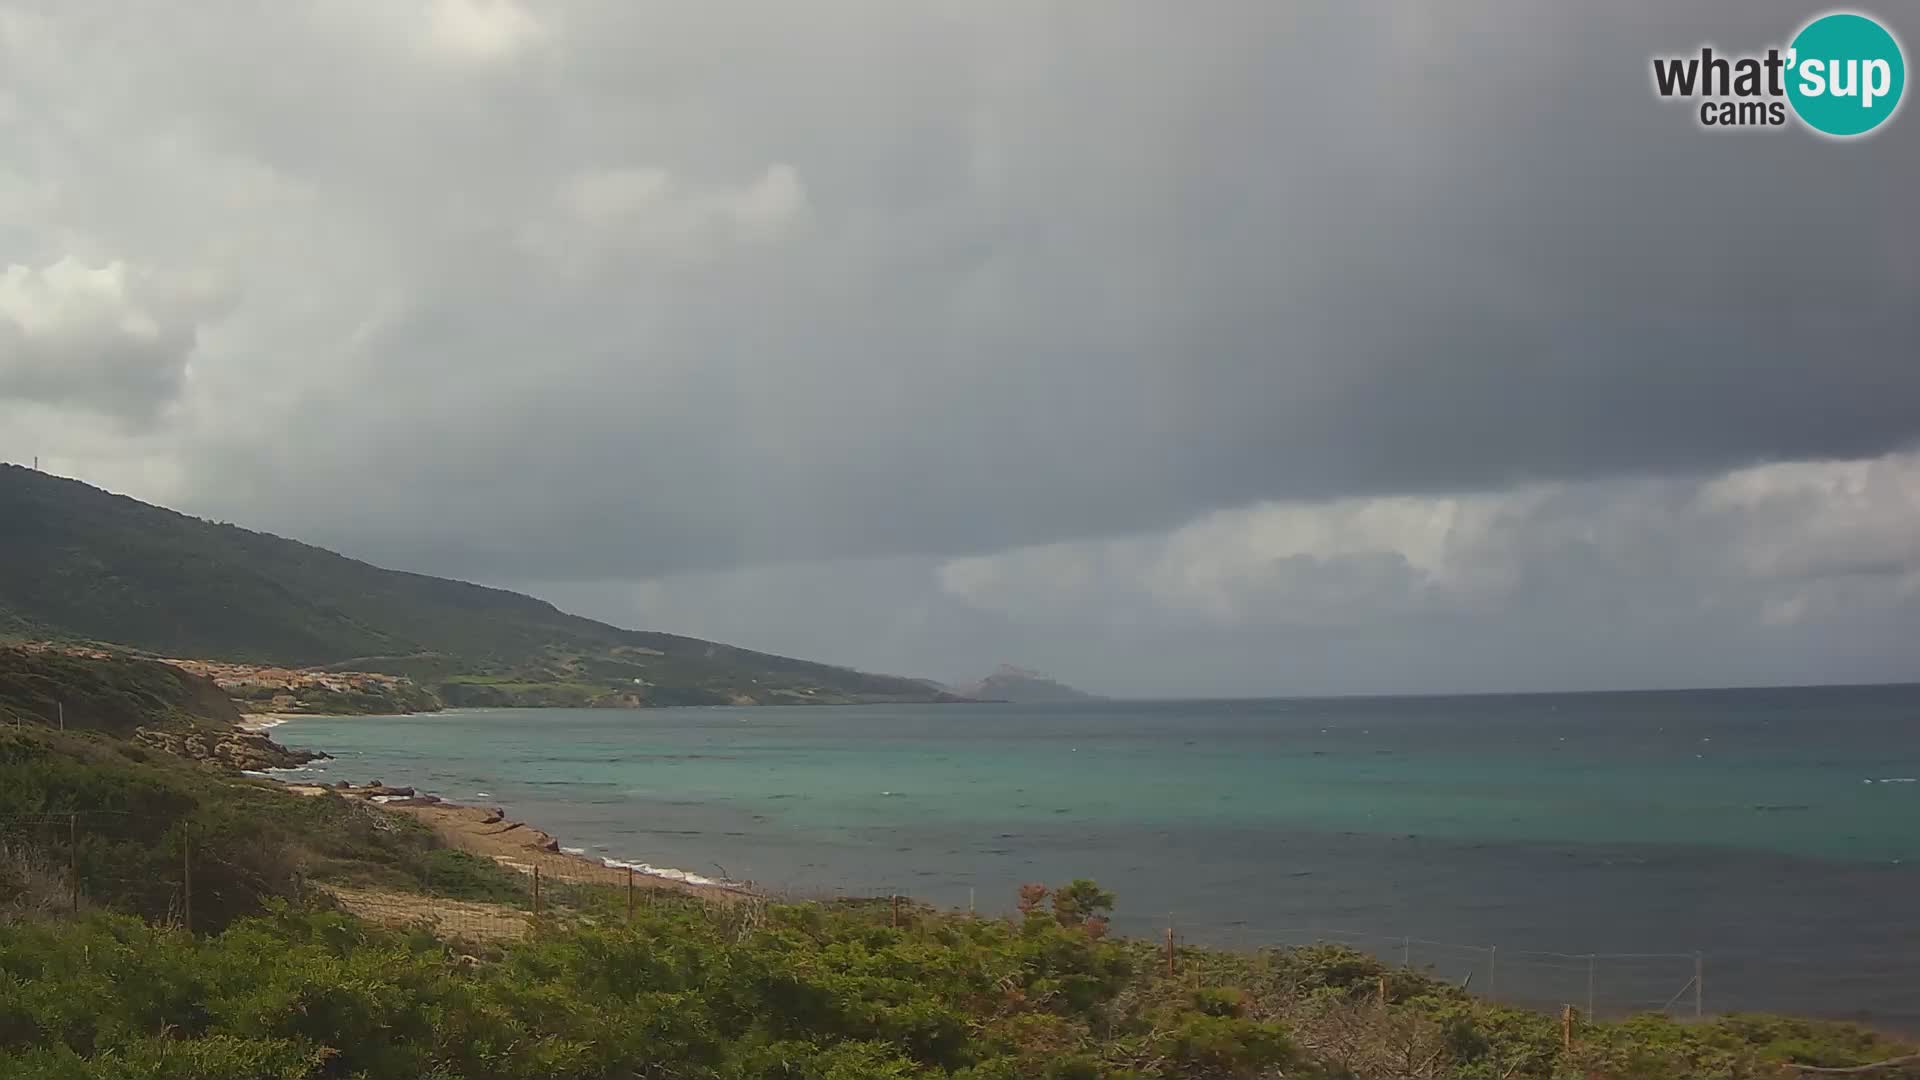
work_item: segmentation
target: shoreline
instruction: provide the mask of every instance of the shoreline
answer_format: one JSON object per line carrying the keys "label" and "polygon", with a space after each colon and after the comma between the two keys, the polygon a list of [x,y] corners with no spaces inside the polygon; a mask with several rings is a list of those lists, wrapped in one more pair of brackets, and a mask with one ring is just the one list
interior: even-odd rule
{"label": "shoreline", "polygon": [[274,713],[256,713],[254,714],[242,714],[236,726],[241,731],[255,733],[264,733],[295,718],[300,714]]}
{"label": "shoreline", "polygon": [[[521,873],[530,874],[537,868],[546,881],[624,887],[630,880],[635,887],[675,891],[711,899],[733,901],[764,897],[751,883],[717,880],[673,867],[659,867],[638,859],[594,858],[581,849],[563,846],[559,839],[532,824],[510,818],[503,808],[458,803],[409,787],[391,787],[377,781],[321,783],[298,775],[311,773],[306,766],[263,770],[249,774],[273,781],[294,794],[307,797],[332,795],[364,802],[385,812],[406,815],[426,825],[449,847],[486,858]],[[248,730],[264,731],[298,717],[262,714],[248,718],[265,722]]]}
{"label": "shoreline", "polygon": [[[299,776],[312,773],[307,766],[268,769],[255,774],[305,796],[332,794],[364,800],[386,811],[405,814],[430,826],[449,846],[489,858],[527,874],[537,864],[545,878],[561,881],[582,881],[592,884],[624,885],[631,868],[636,886],[664,888],[705,896],[738,899],[766,897],[751,881],[718,880],[676,867],[659,867],[638,858],[596,858],[581,848],[564,847],[557,838],[530,823],[508,819],[503,808],[459,803],[410,787],[389,787],[377,781],[322,783]],[[358,714],[348,716],[296,713],[262,713],[243,716],[242,729],[261,734],[296,719],[373,719],[396,716],[441,716],[492,710],[492,706],[440,709],[430,713]]]}
{"label": "shoreline", "polygon": [[[636,887],[676,891],[711,899],[739,900],[761,896],[746,883],[720,882],[673,868],[656,867],[636,860],[595,859],[580,849],[567,849],[557,838],[534,825],[509,818],[502,808],[475,806],[407,795],[382,801],[375,795],[367,800],[384,811],[405,814],[429,826],[448,846],[482,856],[525,874],[538,867],[543,878],[555,882],[625,887],[630,877]],[[363,788],[345,791],[336,787],[319,789],[345,795]]]}

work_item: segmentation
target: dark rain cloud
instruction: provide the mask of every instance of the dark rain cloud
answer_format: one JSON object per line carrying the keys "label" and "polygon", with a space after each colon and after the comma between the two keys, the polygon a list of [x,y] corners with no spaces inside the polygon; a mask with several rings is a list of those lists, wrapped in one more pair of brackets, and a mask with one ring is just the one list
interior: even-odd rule
{"label": "dark rain cloud", "polygon": [[[166,430],[129,448],[40,413],[10,412],[0,453],[45,453],[91,479],[411,569],[556,588],[828,560],[874,568],[1176,529],[1222,507],[1710,474],[1760,462],[1876,457],[1920,439],[1919,129],[1910,106],[1879,136],[1844,144],[1799,131],[1712,134],[1651,90],[1651,55],[1780,45],[1813,11],[1802,5],[1212,4],[698,5],[440,0],[267,6],[240,12],[130,6],[105,21],[68,7],[8,8],[0,26],[0,129],[17,152],[0,163],[0,263],[38,273],[62,261],[212,283],[233,301],[182,330]],[[1364,554],[1293,566],[1293,593],[1334,596],[1400,577],[1394,562]],[[1920,28],[1899,8],[1881,14],[1909,42]]]}
{"label": "dark rain cloud", "polygon": [[[566,9],[523,54],[476,70],[397,69],[391,99],[364,86],[268,115],[207,100],[221,136],[388,226],[403,298],[342,357],[356,400],[318,402],[292,421],[286,453],[262,458],[213,444],[203,467],[223,475],[201,498],[397,561],[482,573],[642,574],[785,559],[956,553],[1157,526],[1251,499],[1485,489],[1512,483],[1879,453],[1920,433],[1919,224],[1907,189],[1920,170],[1911,124],[1844,146],[1799,132],[1717,135],[1649,92],[1648,56],[1697,47],[1760,48],[1783,39],[1803,15],[1789,4],[1714,12],[1661,8],[1403,7],[1390,18],[1255,4],[1193,14],[1145,4],[1046,13],[1011,8],[822,19],[615,7]],[[326,490],[354,478],[353,518],[324,498],[277,502],[274,492]],[[336,408],[350,413],[360,438],[331,439]]]}

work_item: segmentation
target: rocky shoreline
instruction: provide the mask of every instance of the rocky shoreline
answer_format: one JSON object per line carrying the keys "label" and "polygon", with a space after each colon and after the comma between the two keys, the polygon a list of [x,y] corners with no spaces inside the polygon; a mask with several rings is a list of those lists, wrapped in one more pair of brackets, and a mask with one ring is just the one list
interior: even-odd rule
{"label": "rocky shoreline", "polygon": [[322,752],[290,748],[276,742],[260,731],[238,730],[220,732],[159,730],[142,726],[134,730],[132,737],[136,744],[192,760],[248,771],[294,768],[316,761],[331,760],[331,756]]}
{"label": "rocky shoreline", "polygon": [[[332,796],[369,803],[384,811],[409,816],[429,826],[450,846],[488,858],[527,874],[542,870],[549,881],[616,886],[632,885],[731,901],[754,895],[749,887],[736,883],[675,880],[644,869],[637,876],[623,864],[615,866],[563,848],[555,837],[527,823],[511,820],[502,808],[462,805],[408,786],[388,786],[377,780],[358,785],[343,780],[331,783],[297,782],[285,785],[290,793],[311,797]],[[213,766],[251,772],[294,768],[333,757],[323,752],[290,748],[276,742],[257,727],[218,731],[194,730],[180,731],[140,727],[131,736],[137,745]],[[248,717],[255,724],[270,723],[279,717]]]}

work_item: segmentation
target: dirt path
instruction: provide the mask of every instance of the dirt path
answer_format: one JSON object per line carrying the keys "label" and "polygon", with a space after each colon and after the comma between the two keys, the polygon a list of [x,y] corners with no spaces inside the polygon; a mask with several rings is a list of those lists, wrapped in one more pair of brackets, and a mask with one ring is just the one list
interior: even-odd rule
{"label": "dirt path", "polygon": [[428,925],[437,936],[451,940],[490,941],[516,939],[524,936],[530,925],[529,913],[507,906],[332,884],[314,886],[334,898],[347,912],[369,921],[393,927]]}

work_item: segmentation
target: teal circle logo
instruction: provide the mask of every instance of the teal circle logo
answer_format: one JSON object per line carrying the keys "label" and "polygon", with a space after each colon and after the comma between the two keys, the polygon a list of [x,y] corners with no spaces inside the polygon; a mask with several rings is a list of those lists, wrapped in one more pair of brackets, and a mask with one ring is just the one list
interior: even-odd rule
{"label": "teal circle logo", "polygon": [[1904,88],[1904,59],[1898,43],[1888,31],[1872,18],[1852,13],[1834,13],[1816,19],[1803,28],[1790,44],[1787,94],[1797,116],[1812,128],[1829,136],[1848,137],[1864,134],[1879,126],[1897,110]]}

